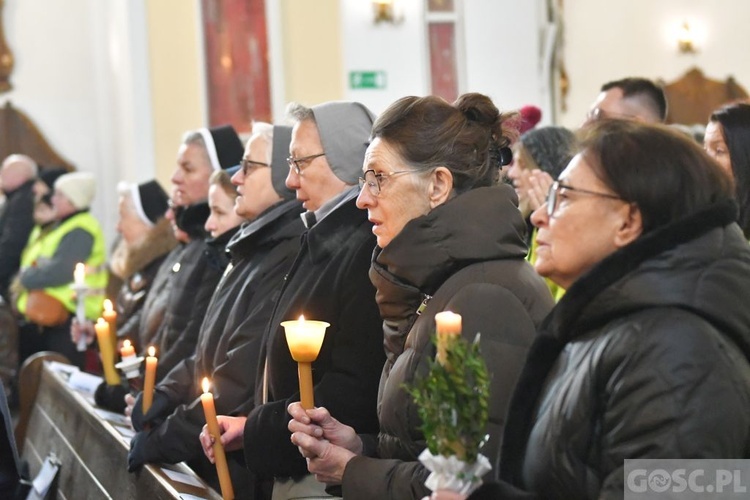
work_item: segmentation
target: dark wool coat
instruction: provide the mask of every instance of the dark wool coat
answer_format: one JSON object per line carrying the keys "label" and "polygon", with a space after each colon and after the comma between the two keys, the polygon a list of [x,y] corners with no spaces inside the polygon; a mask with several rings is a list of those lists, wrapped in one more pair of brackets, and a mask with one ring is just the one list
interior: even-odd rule
{"label": "dark wool coat", "polygon": [[[403,387],[426,374],[429,360],[435,358],[435,347],[431,339],[435,332],[434,314],[446,310],[462,314],[463,337],[472,340],[481,333],[481,350],[491,375],[489,441],[482,451],[491,461],[497,474],[500,443],[507,409],[514,387],[538,327],[553,305],[550,293],[544,282],[526,261],[525,224],[516,206],[516,196],[512,188],[504,185],[471,190],[434,209],[427,215],[409,222],[384,250],[376,250],[370,276],[378,291],[377,298],[384,324],[387,358],[380,384],[378,411],[380,426],[375,458],[360,456],[350,461],[343,476],[343,493],[345,498],[372,499],[420,499],[431,492],[423,485],[429,473],[417,459],[426,446],[416,405]],[[419,317],[416,312],[421,302],[431,295],[426,308]]]}
{"label": "dark wool coat", "polygon": [[[117,322],[117,332],[118,338],[129,338],[138,353],[142,350],[139,330],[141,323],[143,308],[147,295],[153,284],[159,269],[167,256],[177,244],[168,220],[163,218],[150,229],[145,238],[140,244],[130,247],[122,241],[115,251],[110,262],[110,268],[123,280],[116,298]],[[155,333],[155,328],[149,333],[143,332],[144,337],[149,338]]]}
{"label": "dark wool coat", "polygon": [[147,347],[155,343],[155,338],[164,320],[173,280],[171,279],[177,264],[181,262],[182,255],[185,250],[185,244],[180,243],[167,254],[158,269],[143,303],[138,323],[127,324],[118,330],[118,337],[129,337],[137,340],[140,354],[145,355]]}
{"label": "dark wool coat", "polygon": [[[301,249],[287,278],[264,340],[262,359],[267,360],[268,384],[268,403],[257,406],[249,416],[244,433],[246,458],[250,469],[263,476],[299,476],[307,474],[306,462],[291,441],[287,425],[290,418],[286,410],[287,405],[299,400],[297,365],[291,357],[281,322],[298,318],[303,313],[306,318],[330,322],[319,356],[313,364],[313,377],[315,404],[329,409],[336,418],[362,432],[376,432],[378,426],[376,412],[377,386],[384,360],[382,324],[375,301],[375,290],[368,277],[371,256],[375,241],[366,212],[358,209],[353,198],[341,205],[305,233]],[[256,399],[262,398],[262,391],[257,389]],[[264,377],[260,373],[257,379],[261,383]]]}
{"label": "dark wool coat", "polygon": [[622,499],[624,459],[643,458],[750,458],[750,308],[746,307],[750,289],[750,249],[739,227],[734,222],[736,212],[731,202],[724,202],[646,235],[608,257],[572,285],[545,323],[531,350],[510,409],[503,447],[501,476],[506,482],[483,486],[471,498]]}
{"label": "dark wool coat", "polygon": [[[300,236],[304,229],[300,216],[301,204],[294,200],[279,203],[242,228],[231,240],[227,248],[231,255],[231,264],[215,291],[205,315],[195,354],[179,363],[158,385],[156,390],[166,394],[170,402],[170,416],[149,433],[145,446],[147,461],[175,463],[186,460],[202,476],[219,487],[214,467],[205,457],[197,437],[206,423],[199,397],[202,392],[200,382],[204,376],[211,380],[217,413],[225,415],[246,415],[254,406],[254,391],[261,341],[284,278],[298,252]],[[238,498],[251,494],[254,488],[241,453],[230,454],[231,473]]]}
{"label": "dark wool coat", "polygon": [[[186,244],[178,262],[172,267],[171,284],[163,321],[154,339],[157,349],[158,364],[156,380],[160,381],[169,371],[186,358],[192,356],[195,351],[201,324],[214,291],[225,269],[220,264],[220,260],[212,257],[211,253],[216,251],[204,239],[194,239]],[[216,247],[223,247],[228,242],[222,240],[215,242]]]}
{"label": "dark wool coat", "polygon": [[6,202],[0,214],[0,294],[7,300],[9,299],[7,292],[11,279],[19,270],[21,254],[28,242],[30,234],[34,226],[33,214],[34,208],[33,180],[30,180],[11,192],[6,193]]}

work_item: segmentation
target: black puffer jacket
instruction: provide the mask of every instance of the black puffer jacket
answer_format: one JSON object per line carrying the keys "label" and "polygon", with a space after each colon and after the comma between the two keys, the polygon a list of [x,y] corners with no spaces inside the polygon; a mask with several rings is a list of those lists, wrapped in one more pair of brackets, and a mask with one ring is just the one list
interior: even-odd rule
{"label": "black puffer jacket", "polygon": [[[199,381],[204,377],[210,377],[218,414],[229,415],[248,414],[254,404],[255,376],[257,372],[261,340],[287,271],[297,254],[300,236],[304,229],[299,214],[302,210],[300,202],[293,200],[279,203],[242,228],[226,245],[231,255],[231,265],[217,287],[205,314],[195,354],[181,362],[169,372],[156,389],[169,398],[169,417],[149,432],[143,449],[147,461],[175,463],[186,460],[207,481],[218,486],[215,468],[204,456],[197,437],[206,421],[199,397],[202,392]],[[239,499],[251,494],[252,481],[243,461],[243,455],[240,451],[229,456],[230,470]]]}
{"label": "black puffer jacket", "polygon": [[[750,457],[750,309],[746,306],[750,291],[750,249],[734,219],[734,206],[728,201],[649,234],[613,254],[575,282],[547,320],[530,353],[510,409],[503,448],[502,477],[516,487],[532,492],[534,498],[557,499],[623,498],[623,460],[639,458],[739,458]],[[508,483],[483,486],[472,498],[514,498]]]}
{"label": "black puffer jacket", "polygon": [[[481,332],[481,348],[491,374],[490,440],[481,452],[490,458],[496,471],[506,411],[516,382],[537,329],[554,304],[544,282],[526,261],[525,225],[516,205],[516,195],[508,185],[471,190],[434,209],[426,216],[410,221],[384,250],[376,249],[370,276],[377,289],[377,301],[383,318],[387,359],[381,379],[378,406],[380,429],[375,459],[361,456],[349,461],[343,479],[344,498],[373,499],[419,499],[430,493],[423,483],[429,473],[418,461],[418,456],[426,447],[416,406],[402,386],[427,373],[428,361],[436,355],[431,339],[435,330],[434,315],[447,309],[462,315],[464,336],[470,340]],[[431,296],[423,313],[417,317],[416,310],[427,296]]]}

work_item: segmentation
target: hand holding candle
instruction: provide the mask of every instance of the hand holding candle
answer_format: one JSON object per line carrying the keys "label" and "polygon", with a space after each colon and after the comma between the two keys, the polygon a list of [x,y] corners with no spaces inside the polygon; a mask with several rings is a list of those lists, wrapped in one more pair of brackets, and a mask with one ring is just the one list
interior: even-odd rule
{"label": "hand holding candle", "polygon": [[95,329],[99,346],[102,365],[104,373],[105,379],[108,385],[118,385],[120,382],[120,378],[114,366],[114,351],[109,336],[109,325],[103,318],[99,318],[95,325]]}
{"label": "hand holding candle", "polygon": [[209,433],[213,439],[213,448],[218,477],[219,477],[220,487],[223,499],[227,500],[234,498],[234,494],[225,454],[221,441],[221,434],[216,413],[214,399],[212,394],[209,390],[209,382],[207,378],[203,378],[202,384],[203,394],[200,396]]}
{"label": "hand holding candle", "polygon": [[435,317],[437,336],[437,354],[436,359],[440,364],[445,365],[447,361],[447,352],[453,339],[461,336],[462,320],[461,316],[450,311],[445,311],[436,314]]}
{"label": "hand holding candle", "polygon": [[298,373],[300,389],[300,401],[303,408],[310,409],[314,407],[314,401],[312,377],[311,364],[317,357],[324,339],[326,328],[331,324],[320,321],[306,321],[303,315],[296,321],[287,321],[280,323],[285,330],[286,339],[293,359],[298,362]]}
{"label": "hand holding candle", "polygon": [[151,406],[153,401],[153,397],[157,364],[157,359],[155,356],[155,347],[151,345],[148,349],[148,355],[146,358],[146,364],[144,380],[143,400],[142,398],[143,405],[142,410],[144,415],[147,413]]}

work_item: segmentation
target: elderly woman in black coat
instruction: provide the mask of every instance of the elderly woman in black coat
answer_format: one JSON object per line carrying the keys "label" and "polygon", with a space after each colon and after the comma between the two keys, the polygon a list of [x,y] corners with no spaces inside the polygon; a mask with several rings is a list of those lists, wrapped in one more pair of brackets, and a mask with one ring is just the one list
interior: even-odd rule
{"label": "elderly woman in black coat", "polygon": [[[750,293],[750,249],[737,223],[732,183],[727,175],[692,140],[666,128],[621,121],[607,121],[595,125],[581,143],[580,150],[550,190],[547,202],[531,216],[538,228],[539,256],[535,269],[569,290],[544,323],[530,353],[509,411],[502,454],[501,482],[484,485],[469,498],[621,499],[625,491],[624,468],[627,459],[736,459],[750,456],[750,311],[745,300]],[[462,498],[453,494],[435,493],[434,499]]]}
{"label": "elderly woman in black coat", "polygon": [[510,141],[505,118],[487,96],[467,93],[451,104],[437,97],[407,97],[395,102],[376,120],[364,162],[358,206],[367,210],[377,241],[370,273],[383,322],[387,360],[382,374],[378,401],[379,435],[359,435],[357,430],[339,423],[324,407],[306,411],[297,403],[290,405],[292,440],[308,459],[308,469],[321,481],[331,485],[341,484],[345,499],[420,498],[429,491],[423,484],[429,472],[417,459],[426,446],[415,404],[403,386],[426,373],[428,361],[435,357],[435,347],[430,340],[435,328],[434,315],[446,309],[462,315],[464,336],[470,340],[481,331],[481,348],[491,374],[490,440],[483,451],[496,464],[507,405],[537,327],[552,306],[551,294],[526,261],[525,223],[517,207],[517,196],[510,186],[497,184],[498,172]]}

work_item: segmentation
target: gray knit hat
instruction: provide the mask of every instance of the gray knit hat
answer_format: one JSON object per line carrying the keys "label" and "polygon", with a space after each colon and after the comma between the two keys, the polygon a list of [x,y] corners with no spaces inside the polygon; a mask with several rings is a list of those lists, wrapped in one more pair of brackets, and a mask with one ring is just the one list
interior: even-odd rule
{"label": "gray knit hat", "polygon": [[546,172],[556,179],[572,158],[575,141],[575,134],[564,127],[554,126],[548,126],[531,130],[520,136],[520,142],[542,171]]}
{"label": "gray knit hat", "polygon": [[272,185],[275,191],[285,200],[292,199],[295,197],[295,191],[287,188],[285,182],[289,171],[289,167],[286,160],[289,155],[289,149],[292,127],[281,125],[273,125],[273,140],[271,160],[271,165]]}
{"label": "gray knit hat", "polygon": [[346,184],[352,185],[357,184],[358,178],[361,174],[365,151],[368,145],[372,126],[375,116],[370,110],[360,103],[352,102],[337,101],[324,103],[311,108],[313,112],[327,161],[335,175]]}

